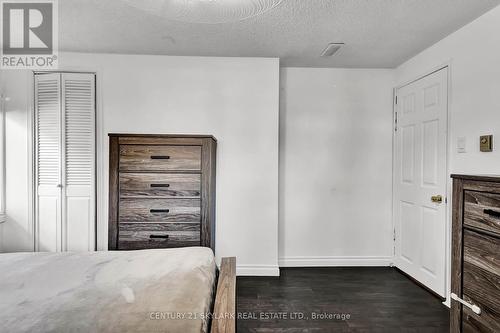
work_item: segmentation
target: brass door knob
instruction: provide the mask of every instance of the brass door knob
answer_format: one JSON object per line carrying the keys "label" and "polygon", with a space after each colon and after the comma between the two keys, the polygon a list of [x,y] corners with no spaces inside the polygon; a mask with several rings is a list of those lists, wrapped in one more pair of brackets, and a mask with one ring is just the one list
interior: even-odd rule
{"label": "brass door knob", "polygon": [[435,196],[431,196],[431,201],[435,203],[442,203],[443,199],[441,195],[433,195]]}

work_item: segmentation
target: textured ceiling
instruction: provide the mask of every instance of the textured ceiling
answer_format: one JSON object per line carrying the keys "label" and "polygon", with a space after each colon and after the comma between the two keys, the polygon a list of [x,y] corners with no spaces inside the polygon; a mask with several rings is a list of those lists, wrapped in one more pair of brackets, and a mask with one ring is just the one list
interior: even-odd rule
{"label": "textured ceiling", "polygon": [[[234,23],[208,24],[183,23],[166,19],[130,6],[123,0],[60,0],[59,43],[61,51],[199,56],[279,57],[283,66],[392,68],[396,66],[499,4],[500,0],[284,0],[276,7],[259,16]],[[342,42],[347,44],[331,58],[318,57],[329,42]]]}

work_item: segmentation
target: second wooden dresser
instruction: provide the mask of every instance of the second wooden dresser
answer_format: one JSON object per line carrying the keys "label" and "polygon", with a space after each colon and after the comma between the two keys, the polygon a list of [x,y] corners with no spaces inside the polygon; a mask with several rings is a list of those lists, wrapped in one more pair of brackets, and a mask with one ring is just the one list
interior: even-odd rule
{"label": "second wooden dresser", "polygon": [[203,246],[215,249],[215,183],[216,139],[210,136],[108,134],[110,138],[109,181],[109,225],[108,248],[112,250],[123,250],[196,246]]}
{"label": "second wooden dresser", "polygon": [[461,332],[465,333],[488,332],[500,332],[500,178],[489,176],[453,175],[453,208],[451,288],[451,333]]}

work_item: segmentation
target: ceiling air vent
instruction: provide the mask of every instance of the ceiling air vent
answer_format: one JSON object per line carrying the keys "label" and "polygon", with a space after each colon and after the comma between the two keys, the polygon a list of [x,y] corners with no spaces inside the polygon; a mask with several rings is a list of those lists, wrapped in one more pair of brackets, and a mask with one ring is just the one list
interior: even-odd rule
{"label": "ceiling air vent", "polygon": [[322,57],[329,57],[334,55],[344,44],[345,43],[329,43],[326,48],[322,51],[321,56]]}

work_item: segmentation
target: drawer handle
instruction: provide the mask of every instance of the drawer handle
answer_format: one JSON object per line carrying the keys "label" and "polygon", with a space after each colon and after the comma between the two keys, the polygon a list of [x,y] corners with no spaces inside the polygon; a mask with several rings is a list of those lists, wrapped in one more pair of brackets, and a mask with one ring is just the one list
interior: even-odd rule
{"label": "drawer handle", "polygon": [[168,239],[169,237],[169,235],[154,235],[152,234],[148,237],[151,239]]}
{"label": "drawer handle", "polygon": [[150,213],[169,213],[169,209],[150,209]]}
{"label": "drawer handle", "polygon": [[455,293],[451,293],[450,295],[451,299],[452,299],[460,303],[469,308],[475,313],[478,315],[482,314],[481,313],[481,309],[479,307],[479,306],[472,304],[458,297]]}
{"label": "drawer handle", "polygon": [[484,209],[484,213],[489,215],[492,216],[499,218],[500,218],[500,212],[498,211],[493,210],[489,209]]}
{"label": "drawer handle", "polygon": [[150,187],[153,188],[160,188],[164,187],[166,188],[170,187],[170,184],[150,184]]}
{"label": "drawer handle", "polygon": [[162,160],[170,159],[170,156],[166,155],[154,155],[150,156],[151,159],[155,159]]}

